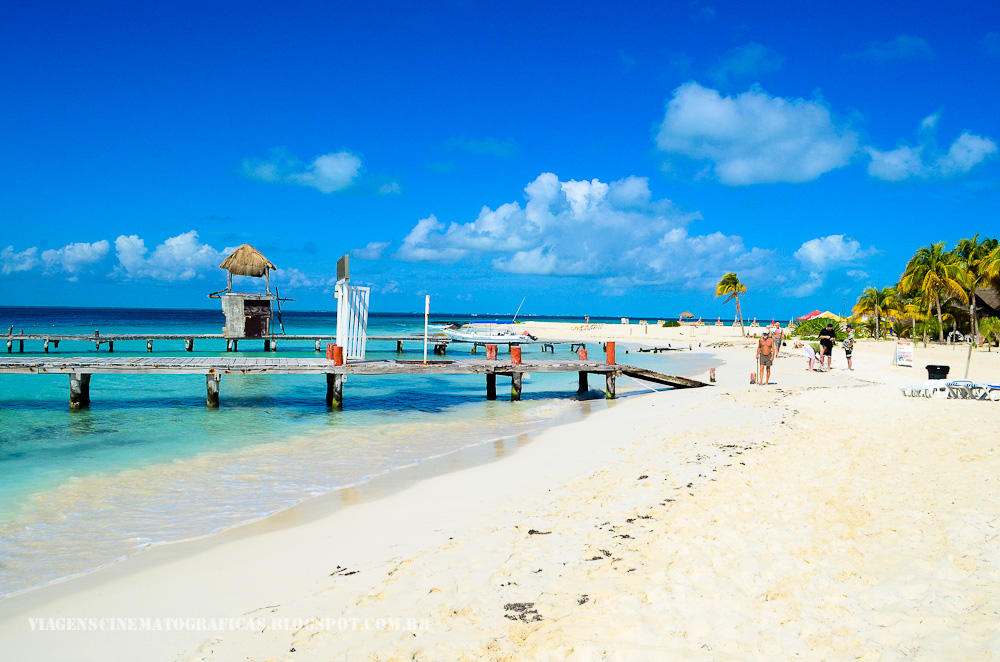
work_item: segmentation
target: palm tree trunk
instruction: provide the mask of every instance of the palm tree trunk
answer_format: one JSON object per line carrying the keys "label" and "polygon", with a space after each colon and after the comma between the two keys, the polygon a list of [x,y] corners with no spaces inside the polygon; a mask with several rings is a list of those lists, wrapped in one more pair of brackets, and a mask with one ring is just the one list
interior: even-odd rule
{"label": "palm tree trunk", "polygon": [[738,319],[740,324],[741,332],[741,336],[744,337],[746,336],[743,323],[741,304],[740,299],[737,292],[736,299],[736,306]]}
{"label": "palm tree trunk", "polygon": [[937,316],[939,324],[939,342],[944,343],[943,326],[943,321],[940,302],[940,295],[935,293],[935,299],[937,312]]}
{"label": "palm tree trunk", "polygon": [[974,298],[970,298],[970,314],[972,330],[972,337],[970,340],[968,352],[967,356],[967,360],[964,378],[968,380],[969,369],[970,367],[972,350],[977,338],[976,330],[976,312]]}
{"label": "palm tree trunk", "polygon": [[875,307],[876,323],[876,340],[881,340],[880,325],[880,311],[878,306]]}
{"label": "palm tree trunk", "polygon": [[926,348],[928,340],[928,327],[927,323],[930,317],[932,309],[932,304],[929,303],[927,317],[924,322],[923,347]]}

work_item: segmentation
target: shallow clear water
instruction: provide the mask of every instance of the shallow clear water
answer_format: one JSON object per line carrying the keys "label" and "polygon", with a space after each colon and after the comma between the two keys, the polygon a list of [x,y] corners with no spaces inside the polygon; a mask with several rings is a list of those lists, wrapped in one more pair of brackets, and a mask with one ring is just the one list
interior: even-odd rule
{"label": "shallow clear water", "polygon": [[[156,542],[186,539],[259,518],[311,496],[363,481],[370,477],[483,442],[525,433],[578,408],[576,374],[534,375],[525,383],[522,402],[503,401],[503,378],[498,385],[502,400],[486,402],[483,376],[349,376],[343,411],[330,411],[324,406],[325,378],[311,375],[223,376],[220,409],[205,409],[203,376],[93,376],[89,410],[69,412],[67,379],[60,375],[0,375],[0,597],[102,565]],[[218,333],[223,322],[221,312],[108,309],[48,309],[0,308],[0,323],[30,332],[111,333],[145,330],[157,333]],[[627,361],[675,374],[691,374],[709,366],[701,355],[632,354]],[[423,331],[421,316],[373,314],[368,333],[389,335]],[[335,329],[335,316],[325,313],[284,313],[288,333],[328,333]],[[316,356],[311,342],[283,343],[277,356]],[[195,356],[224,355],[223,341],[197,341]],[[115,343],[116,355],[146,355],[145,341]],[[368,358],[396,358],[394,343],[371,343]],[[61,343],[59,355],[94,354],[93,344]],[[154,355],[184,355],[182,342],[161,341]],[[41,341],[27,341],[26,352],[41,353]],[[449,355],[464,355],[469,346],[453,345]]]}

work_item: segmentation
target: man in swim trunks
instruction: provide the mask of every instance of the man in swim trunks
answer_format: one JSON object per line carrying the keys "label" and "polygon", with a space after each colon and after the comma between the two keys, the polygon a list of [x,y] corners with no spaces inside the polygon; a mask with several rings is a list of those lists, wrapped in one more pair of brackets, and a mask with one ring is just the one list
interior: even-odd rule
{"label": "man in swim trunks", "polygon": [[846,354],[847,366],[848,364],[847,370],[851,371],[853,370],[852,363],[852,354],[855,341],[855,334],[850,323],[847,327],[847,336],[843,343],[843,347]]}
{"label": "man in swim trunks", "polygon": [[[757,381],[758,385],[766,385],[769,383],[774,349],[774,345],[769,329],[764,332],[763,336],[758,342],[756,358],[758,362],[758,376]],[[766,379],[762,376],[766,368]]]}
{"label": "man in swim trunks", "polygon": [[776,322],[773,326],[772,337],[774,348],[773,357],[775,360],[779,357],[781,348],[783,344],[783,339],[784,335],[783,330],[779,322]]}
{"label": "man in swim trunks", "polygon": [[836,335],[834,331],[832,323],[828,323],[825,328],[819,334],[819,340],[822,351],[820,358],[821,365],[825,357],[827,364],[826,366],[828,370],[832,369],[832,352]]}

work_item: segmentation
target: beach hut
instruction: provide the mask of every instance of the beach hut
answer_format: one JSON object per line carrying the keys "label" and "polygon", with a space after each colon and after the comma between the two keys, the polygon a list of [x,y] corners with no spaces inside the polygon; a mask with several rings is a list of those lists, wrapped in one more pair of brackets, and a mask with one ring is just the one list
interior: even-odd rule
{"label": "beach hut", "polygon": [[[219,267],[227,271],[227,289],[208,295],[222,299],[222,310],[227,320],[222,333],[226,339],[260,338],[271,334],[272,306],[277,297],[269,291],[269,272],[276,269],[275,265],[256,249],[248,244],[243,244],[231,253]],[[265,279],[265,293],[234,292],[232,279],[233,275],[245,276]]]}

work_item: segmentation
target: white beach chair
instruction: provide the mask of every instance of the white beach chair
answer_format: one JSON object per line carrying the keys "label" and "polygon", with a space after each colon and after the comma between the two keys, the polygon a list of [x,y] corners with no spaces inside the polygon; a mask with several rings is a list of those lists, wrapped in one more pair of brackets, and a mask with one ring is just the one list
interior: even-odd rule
{"label": "white beach chair", "polygon": [[987,400],[991,400],[995,402],[1000,401],[1000,384],[994,383],[984,383],[978,385],[982,390],[980,399]]}
{"label": "white beach chair", "polygon": [[975,399],[974,392],[975,384],[968,380],[954,380],[946,382],[946,386],[949,398],[964,399]]}

